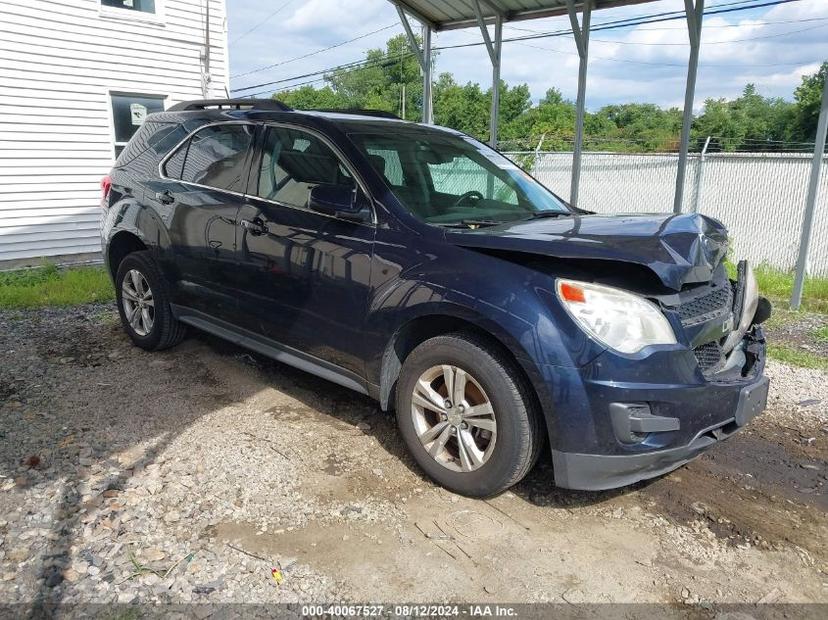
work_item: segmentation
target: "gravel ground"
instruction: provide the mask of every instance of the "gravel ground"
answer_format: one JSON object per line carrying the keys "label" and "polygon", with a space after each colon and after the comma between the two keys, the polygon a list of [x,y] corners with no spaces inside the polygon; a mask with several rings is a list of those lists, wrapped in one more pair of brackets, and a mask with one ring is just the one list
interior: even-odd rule
{"label": "gravel ground", "polygon": [[377,601],[661,602],[713,613],[723,603],[828,602],[828,374],[769,363],[772,386],[769,411],[746,429],[687,466],[658,480],[614,492],[582,493],[557,490],[551,484],[551,464],[547,458],[513,491],[483,502],[455,496],[426,481],[407,456],[392,421],[369,399],[202,335],[194,335],[170,352],[148,354],[130,345],[109,306],[0,312],[0,601],[48,609],[55,604]]}
{"label": "gravel ground", "polygon": [[766,328],[766,335],[769,341],[798,349],[824,357],[828,357],[828,340],[817,336],[818,331],[828,328],[828,315],[816,313],[790,311],[780,307],[775,307],[773,316]]}

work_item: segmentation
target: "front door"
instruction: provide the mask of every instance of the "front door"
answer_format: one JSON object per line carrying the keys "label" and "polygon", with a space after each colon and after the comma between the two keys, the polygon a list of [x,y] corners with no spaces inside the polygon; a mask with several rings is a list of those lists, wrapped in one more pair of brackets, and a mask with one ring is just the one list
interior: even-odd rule
{"label": "front door", "polygon": [[316,133],[292,127],[269,126],[262,137],[260,154],[252,174],[251,189],[239,214],[236,244],[237,248],[239,303],[246,327],[272,340],[359,375],[364,376],[364,351],[362,334],[367,308],[375,228],[373,224],[354,223],[308,209],[309,190],[317,184],[347,185],[355,188],[369,205],[352,172],[328,142]]}

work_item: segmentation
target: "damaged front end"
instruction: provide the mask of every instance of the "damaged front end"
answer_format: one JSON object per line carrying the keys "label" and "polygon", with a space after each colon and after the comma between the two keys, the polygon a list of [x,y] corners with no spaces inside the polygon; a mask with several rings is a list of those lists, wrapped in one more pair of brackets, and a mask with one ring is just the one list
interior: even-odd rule
{"label": "damaged front end", "polygon": [[736,280],[730,280],[722,263],[709,283],[686,287],[677,294],[658,297],[665,311],[674,314],[694,352],[700,370],[707,380],[730,381],[751,376],[764,353],[764,337],[760,325],[770,317],[771,306],[768,300],[759,296],[758,288],[752,268],[745,260],[738,263]]}
{"label": "damaged front end", "polygon": [[[723,262],[717,266],[709,282],[684,285],[677,293],[647,295],[671,322],[679,345],[650,347],[643,356],[628,356],[609,349],[577,372],[590,403],[588,411],[578,412],[582,419],[591,419],[591,435],[559,426],[556,436],[551,435],[554,476],[557,486],[586,490],[600,490],[618,487],[667,473],[687,462],[737,432],[766,408],[769,380],[764,374],[765,344],[761,324],[770,317],[770,303],[759,296],[755,278],[747,262],[740,262],[735,280],[729,279]],[[573,412],[574,401],[562,398],[561,407]]]}

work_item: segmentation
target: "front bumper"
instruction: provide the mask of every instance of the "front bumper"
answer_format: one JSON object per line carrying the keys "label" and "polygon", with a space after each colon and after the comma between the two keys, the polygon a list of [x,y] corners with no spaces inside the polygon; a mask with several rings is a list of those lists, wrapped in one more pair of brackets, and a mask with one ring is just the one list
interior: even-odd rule
{"label": "front bumper", "polygon": [[769,379],[759,374],[758,379],[739,390],[735,409],[727,419],[701,430],[685,445],[663,449],[622,455],[590,454],[552,450],[555,484],[560,487],[583,490],[604,490],[627,485],[664,474],[677,468],[691,460],[707,449],[730,436],[765,409],[767,401]]}

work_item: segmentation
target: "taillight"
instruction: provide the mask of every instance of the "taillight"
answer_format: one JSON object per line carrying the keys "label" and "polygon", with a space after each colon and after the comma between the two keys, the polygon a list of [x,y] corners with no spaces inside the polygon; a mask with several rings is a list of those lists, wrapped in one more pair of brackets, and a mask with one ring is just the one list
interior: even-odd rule
{"label": "taillight", "polygon": [[107,176],[103,177],[101,181],[101,189],[102,193],[101,200],[101,208],[107,209],[109,205],[108,203],[108,199],[112,184],[111,176]]}

